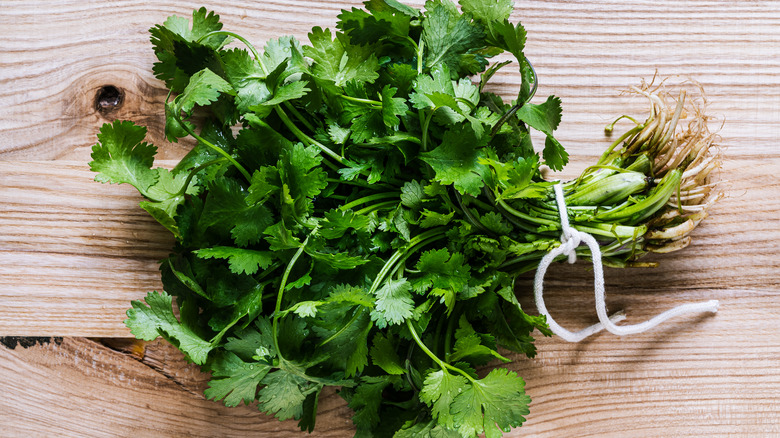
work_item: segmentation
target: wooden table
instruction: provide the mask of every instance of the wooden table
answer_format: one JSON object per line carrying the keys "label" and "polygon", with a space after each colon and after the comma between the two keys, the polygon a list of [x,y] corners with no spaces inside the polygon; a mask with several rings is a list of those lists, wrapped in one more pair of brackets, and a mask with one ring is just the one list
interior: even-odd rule
{"label": "wooden table", "polygon": [[[518,359],[510,366],[524,377],[533,402],[529,422],[507,436],[571,437],[588,436],[780,436],[780,148],[780,2],[760,1],[631,0],[627,2],[521,1],[514,16],[529,30],[527,53],[540,76],[540,95],[556,94],[564,100],[564,118],[558,137],[570,151],[573,161],[561,177],[573,175],[593,161],[609,142],[601,128],[622,113],[643,116],[644,103],[618,93],[658,73],[672,82],[692,78],[704,85],[710,103],[708,112],[724,123],[721,131],[724,163],[721,175],[727,195],[695,233],[693,245],[679,253],[651,258],[662,263],[658,269],[607,271],[608,302],[612,309],[624,308],[634,323],[680,303],[718,298],[722,306],[715,316],[681,317],[651,332],[621,339],[606,333],[579,344],[541,338],[537,359]],[[206,378],[164,342],[133,342],[122,322],[129,301],[160,287],[156,261],[166,255],[172,239],[138,207],[139,198],[131,187],[94,184],[86,164],[100,124],[121,117],[147,126],[165,161],[180,158],[191,144],[169,144],[162,141],[164,87],[151,74],[153,55],[146,30],[173,13],[189,17],[193,3],[174,0],[155,2],[53,0],[35,3],[8,1],[0,5],[0,287],[0,437],[56,437],[301,436],[294,422],[280,422],[247,406],[230,409],[203,398]],[[260,44],[270,38],[291,33],[304,41],[311,26],[332,27],[340,9],[360,5],[357,1],[272,0],[259,2],[204,2],[221,15],[225,26]],[[589,266],[555,266],[548,280],[548,307],[565,327],[581,327],[595,320]],[[317,436],[352,436],[349,409],[333,391],[321,400]],[[508,69],[497,78],[499,93],[511,98],[519,79]],[[528,295],[530,280],[526,277],[517,288],[525,306],[534,309]],[[124,96],[121,106],[112,106],[113,90]]]}

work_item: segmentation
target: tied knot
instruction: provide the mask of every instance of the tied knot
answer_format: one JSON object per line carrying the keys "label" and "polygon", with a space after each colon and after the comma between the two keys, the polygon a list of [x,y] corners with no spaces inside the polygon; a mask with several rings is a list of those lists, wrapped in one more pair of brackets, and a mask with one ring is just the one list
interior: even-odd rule
{"label": "tied knot", "polygon": [[560,238],[562,245],[562,254],[568,256],[568,263],[573,264],[577,261],[576,248],[580,245],[581,241],[580,233],[576,229],[569,227],[564,228]]}
{"label": "tied knot", "polygon": [[[609,316],[606,309],[604,280],[600,246],[594,237],[587,233],[572,228],[569,224],[567,210],[561,184],[557,183],[554,188],[561,224],[561,245],[553,249],[540,260],[534,281],[534,292],[535,302],[540,313],[545,315],[549,328],[553,333],[570,342],[578,342],[604,329],[618,336],[644,332],[671,318],[689,313],[706,312],[716,313],[718,308],[718,300],[712,300],[705,302],[683,304],[668,310],[642,323],[630,325],[615,325],[626,318],[622,311]],[[593,265],[596,312],[600,322],[577,332],[570,332],[556,323],[549,313],[544,303],[543,294],[543,281],[548,267],[559,255],[567,255],[570,263],[574,263],[576,259],[576,249],[581,243],[585,243],[590,251]]]}
{"label": "tied knot", "polygon": [[562,184],[558,183],[554,187],[561,223],[562,233],[560,239],[562,244],[561,247],[562,254],[568,256],[568,263],[573,264],[576,262],[577,258],[575,249],[581,244],[581,237],[580,232],[570,226],[562,188]]}

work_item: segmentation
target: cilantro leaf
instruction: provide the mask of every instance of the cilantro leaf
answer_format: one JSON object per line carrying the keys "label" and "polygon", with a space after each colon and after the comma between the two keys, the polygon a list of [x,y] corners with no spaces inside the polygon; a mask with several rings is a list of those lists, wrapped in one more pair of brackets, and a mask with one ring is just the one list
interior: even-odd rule
{"label": "cilantro leaf", "polygon": [[475,53],[473,49],[483,47],[485,34],[481,25],[471,21],[468,17],[461,14],[450,0],[429,0],[425,5],[425,18],[423,25],[422,38],[424,42],[426,51],[426,65],[429,69],[442,64],[449,68],[453,75],[460,77],[477,73],[483,70],[487,63],[485,58]]}
{"label": "cilantro leaf", "polygon": [[523,380],[515,373],[503,368],[495,368],[486,377],[467,386],[454,400],[451,405],[451,413],[454,418],[454,424],[458,425],[457,430],[464,436],[475,436],[484,433],[487,438],[497,438],[501,436],[503,431],[508,431],[513,427],[519,427],[525,421],[525,417],[529,412],[528,406],[530,399],[525,393]]}
{"label": "cilantro leaf", "polygon": [[402,375],[407,371],[403,368],[401,360],[393,344],[392,340],[378,333],[374,336],[372,346],[370,351],[370,355],[373,363],[381,368],[390,375]]}
{"label": "cilantro leaf", "polygon": [[196,105],[204,106],[216,101],[222,93],[235,94],[235,91],[228,82],[209,69],[205,68],[192,76],[183,92],[174,101],[176,111],[190,114]]}
{"label": "cilantro leaf", "polygon": [[205,259],[214,258],[227,259],[231,272],[238,274],[244,273],[250,275],[254,274],[260,269],[266,269],[273,261],[273,253],[269,251],[261,251],[239,248],[220,246],[205,248],[193,251],[198,257]]}
{"label": "cilantro leaf", "polygon": [[145,127],[137,126],[133,122],[116,120],[111,124],[104,124],[101,128],[98,137],[99,141],[92,149],[92,160],[89,164],[91,170],[98,173],[94,180],[103,183],[107,182],[119,184],[126,183],[133,185],[143,196],[148,196],[148,189],[157,182],[159,176],[158,172],[151,169],[157,149],[154,145],[143,142],[147,131]]}
{"label": "cilantro leaf", "polygon": [[464,377],[460,375],[455,375],[443,370],[438,370],[428,374],[425,379],[425,383],[420,393],[420,400],[432,407],[432,416],[442,425],[448,428],[454,428],[458,425],[456,416],[452,414],[451,409],[454,401],[458,395],[463,393],[469,386],[468,380]]}
{"label": "cilantro leaf", "polygon": [[379,412],[382,399],[381,395],[383,390],[394,382],[393,377],[381,377],[365,376],[361,378],[361,384],[357,386],[348,404],[355,412],[352,421],[359,430],[370,430],[380,422]]}
{"label": "cilantro leaf", "polygon": [[384,123],[389,127],[394,128],[398,127],[400,123],[399,117],[405,115],[408,109],[405,99],[398,97],[394,97],[398,90],[389,86],[385,86],[382,90],[381,96],[382,98],[382,114]]}
{"label": "cilantro leaf", "polygon": [[281,369],[268,373],[263,379],[261,383],[265,385],[259,392],[259,396],[258,400],[263,410],[268,413],[274,415],[281,420],[285,420],[293,418],[297,419],[300,418],[303,412],[303,403],[307,396],[312,390],[312,385],[309,381],[297,374]]}
{"label": "cilantro leaf", "polygon": [[559,98],[550,96],[543,104],[535,104],[527,103],[520,108],[517,112],[517,117],[524,122],[535,129],[547,135],[543,154],[546,163],[552,170],[561,170],[568,161],[568,154],[563,147],[553,136],[553,132],[558,126],[561,120],[561,103]]}
{"label": "cilantro leaf", "polygon": [[215,179],[210,185],[200,219],[199,225],[204,228],[215,227],[221,227],[229,231],[232,238],[238,245],[244,247],[260,240],[264,231],[273,223],[273,214],[265,204],[248,204],[247,199],[247,194],[243,187],[234,179],[224,178]]}
{"label": "cilantro leaf", "polygon": [[132,308],[127,311],[128,319],[124,321],[133,335],[140,339],[150,341],[162,336],[171,341],[196,364],[203,364],[214,345],[202,338],[187,324],[176,319],[172,307],[172,297],[165,292],[159,293],[155,291],[147,294],[145,302],[137,301],[132,301]]}
{"label": "cilantro leaf", "polygon": [[[191,73],[184,70],[183,62],[200,62],[199,66],[194,71],[206,67],[214,50],[223,46],[228,40],[228,35],[218,34],[206,37],[208,33],[221,30],[223,25],[219,22],[219,16],[203,8],[193,11],[192,17],[192,27],[187,19],[175,15],[170,17],[161,25],[156,25],[150,29],[151,41],[158,60],[153,67],[153,71],[156,77],[164,82],[173,91],[177,93],[182,91],[186,86]],[[197,54],[204,55],[199,58],[185,55]]]}
{"label": "cilantro leaf", "polygon": [[[496,350],[492,336],[488,335],[481,335],[477,334],[473,327],[469,322],[465,315],[462,315],[459,321],[459,327],[455,333],[456,340],[453,349],[453,353],[450,357],[450,361],[457,362],[467,358],[472,363],[479,364],[483,364],[494,358],[497,358],[505,362],[510,362],[510,360],[499,354]],[[493,344],[492,347],[484,345],[486,337]]]}
{"label": "cilantro leaf", "polygon": [[209,387],[203,392],[207,399],[224,400],[224,404],[229,407],[238,406],[242,401],[246,404],[253,402],[256,397],[258,387],[261,381],[272,368],[268,365],[260,362],[250,363],[245,362],[236,355],[230,352],[226,352],[219,355],[211,362],[212,378],[209,382]]}
{"label": "cilantro leaf", "polygon": [[439,146],[431,151],[420,154],[421,159],[430,165],[435,172],[435,179],[443,184],[452,184],[461,194],[477,196],[484,185],[481,175],[485,172],[485,166],[479,162],[483,154],[481,147],[485,144],[477,138],[473,130],[463,125],[459,125],[445,133]]}
{"label": "cilantro leaf", "polygon": [[463,12],[471,14],[474,18],[484,22],[497,21],[501,21],[509,19],[514,7],[512,0],[459,0],[459,4],[461,5]]}
{"label": "cilantro leaf", "polygon": [[308,36],[312,46],[303,46],[304,55],[310,58],[314,61],[311,71],[314,76],[319,79],[332,82],[338,87],[342,87],[350,81],[371,82],[378,78],[379,63],[370,46],[362,46],[350,44],[347,36],[341,33],[337,33],[334,38],[329,29],[315,27]]}
{"label": "cilantro leaf", "polygon": [[397,280],[389,279],[375,292],[376,298],[376,304],[371,316],[378,327],[383,328],[389,325],[400,324],[413,315],[414,303],[410,292],[412,287],[405,277]]}

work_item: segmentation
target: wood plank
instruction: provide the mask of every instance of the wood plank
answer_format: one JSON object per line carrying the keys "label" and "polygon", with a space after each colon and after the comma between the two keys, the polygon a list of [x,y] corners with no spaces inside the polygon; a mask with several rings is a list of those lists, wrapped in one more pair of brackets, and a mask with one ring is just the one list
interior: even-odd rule
{"label": "wood plank", "polygon": [[[725,292],[698,291],[703,295],[731,302],[715,316],[669,323],[659,330],[623,339],[603,334],[588,342],[573,344],[550,338],[539,341],[540,353],[534,360],[513,356],[510,368],[524,376],[532,400],[530,421],[507,437],[656,436],[773,436],[780,432],[776,416],[780,409],[780,374],[780,339],[765,325],[779,316],[774,293],[744,289]],[[282,438],[302,435],[293,421],[279,422],[247,405],[229,409],[204,399],[202,393],[207,381],[194,365],[186,363],[178,352],[163,341],[136,344],[128,341],[108,341],[113,348],[82,338],[68,338],[23,348],[6,340],[0,354],[0,426],[3,436],[19,437],[43,431],[60,437],[147,436],[247,436],[271,432]],[[325,392],[320,404],[316,436],[337,437],[352,435],[350,411],[334,392]],[[723,326],[739,327],[739,338],[717,329]],[[645,318],[644,312],[632,310],[631,317]]]}
{"label": "wood plank", "polygon": [[[81,438],[130,436],[147,437],[243,437],[274,433],[281,437],[301,436],[295,422],[281,422],[249,406],[231,408],[206,400],[202,393],[206,383],[197,368],[186,363],[178,352],[160,342],[147,345],[142,361],[85,338],[60,339],[25,348],[0,346],[0,390],[4,396],[0,398],[0,433],[4,437],[26,437],[49,436]],[[348,409],[336,394],[331,393],[322,399],[320,406],[322,430],[317,436],[342,437],[349,428],[345,415]]]}

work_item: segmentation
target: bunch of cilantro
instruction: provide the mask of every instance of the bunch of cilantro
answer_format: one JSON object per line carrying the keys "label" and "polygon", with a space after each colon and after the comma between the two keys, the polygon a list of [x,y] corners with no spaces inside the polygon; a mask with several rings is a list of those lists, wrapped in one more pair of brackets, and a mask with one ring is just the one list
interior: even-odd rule
{"label": "bunch of cilantro", "polygon": [[[481,376],[475,370],[491,361],[509,361],[498,349],[534,356],[533,330],[549,335],[544,317],[525,314],[514,296],[513,281],[517,274],[534,268],[544,253],[557,244],[560,231],[551,185],[541,178],[540,165],[560,171],[569,157],[553,134],[562,117],[559,98],[531,104],[537,78],[523,54],[526,33],[522,26],[509,21],[513,3],[506,0],[460,0],[460,9],[448,0],[429,0],[422,11],[391,0],[368,0],[364,9],[342,11],[335,31],[313,28],[306,46],[290,36],[268,41],[261,52],[239,35],[223,30],[218,16],[201,8],[193,13],[192,21],[174,16],[150,30],[157,59],[153,72],[171,90],[165,105],[167,140],[193,136],[198,144],[172,169],[152,166],[157,147],[144,142],[146,129],[124,120],[102,126],[90,165],[98,181],[133,184],[146,199],[140,205],[175,236],[176,246],[160,266],[164,289],[132,303],[126,323],[136,337],[149,341],[161,335],[212,376],[206,396],[231,406],[256,402],[260,410],[284,420],[297,419],[302,430],[314,429],[319,394],[326,385],[335,386],[353,410],[357,436],[436,437],[497,437],[524,422],[530,400],[519,375],[500,366]],[[648,185],[648,157],[606,155],[600,170],[567,187],[567,197],[578,209],[570,220],[602,239],[607,263],[619,265],[643,252],[645,224],[679,186],[681,172],[671,172],[656,186]],[[485,88],[497,70],[512,63],[519,68],[521,83],[516,100],[507,103]],[[540,152],[535,152],[530,133],[533,128],[546,140]],[[509,54],[515,61],[490,62],[499,54]]]}

